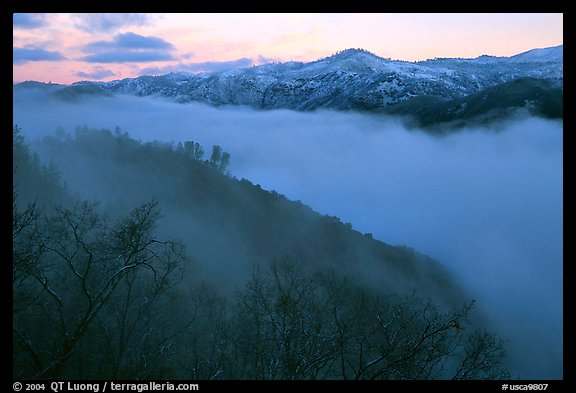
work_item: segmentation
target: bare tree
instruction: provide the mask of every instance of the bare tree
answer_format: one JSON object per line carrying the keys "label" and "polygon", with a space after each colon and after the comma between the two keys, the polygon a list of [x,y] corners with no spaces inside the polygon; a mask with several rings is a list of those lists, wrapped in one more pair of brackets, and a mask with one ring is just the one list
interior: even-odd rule
{"label": "bare tree", "polygon": [[[15,354],[18,347],[25,349],[15,365],[15,376],[31,378],[51,378],[60,376],[70,360],[79,349],[85,336],[96,337],[102,324],[106,314],[116,316],[116,370],[122,364],[128,343],[135,336],[134,332],[150,307],[166,289],[175,284],[177,266],[184,257],[182,249],[174,242],[159,241],[153,237],[153,230],[158,214],[156,203],[149,203],[135,209],[114,227],[108,227],[104,219],[96,213],[93,205],[83,203],[73,209],[58,209],[52,217],[44,217],[41,223],[40,236],[16,245],[14,255],[23,255],[22,251],[41,244],[43,251],[27,277],[20,279],[18,288],[23,288],[24,282],[36,294],[35,301],[22,312],[14,314]],[[14,290],[14,304],[21,302],[24,291]],[[33,365],[23,366],[29,359],[33,359]],[[137,280],[148,284],[136,287]]]}
{"label": "bare tree", "polygon": [[178,355],[175,359],[177,363],[175,367],[180,378],[209,380],[220,379],[231,379],[236,366],[232,356],[233,338],[231,333],[234,329],[229,318],[228,300],[218,293],[216,288],[206,283],[202,283],[193,289],[191,295],[186,298],[185,304],[190,323],[186,326],[186,330],[180,334],[176,343]]}
{"label": "bare tree", "polygon": [[464,346],[464,355],[452,379],[459,380],[482,379],[497,380],[510,379],[511,375],[503,365],[506,354],[504,347],[504,341],[496,337],[495,333],[482,329],[474,332],[467,336]]}
{"label": "bare tree", "polygon": [[332,332],[326,331],[326,321],[320,298],[315,293],[317,287],[310,277],[306,276],[299,266],[287,260],[272,264],[269,272],[256,272],[239,297],[239,303],[236,308],[238,321],[238,352],[241,360],[243,376],[247,378],[268,379],[315,379],[333,358],[332,342],[334,338]]}
{"label": "bare tree", "polygon": [[494,334],[486,331],[470,333],[468,318],[474,301],[449,311],[440,311],[430,299],[379,293],[362,288],[334,274],[310,275],[292,262],[272,263],[269,271],[255,273],[240,296],[237,311],[238,328],[237,351],[242,372],[245,377],[260,379],[460,379],[489,379],[508,376],[502,362],[505,355],[502,342],[497,340]]}

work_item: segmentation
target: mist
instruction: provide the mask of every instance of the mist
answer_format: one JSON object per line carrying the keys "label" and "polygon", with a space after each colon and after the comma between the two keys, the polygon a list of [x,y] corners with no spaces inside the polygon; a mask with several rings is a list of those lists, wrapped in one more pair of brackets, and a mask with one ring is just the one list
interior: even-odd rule
{"label": "mist", "polygon": [[562,353],[563,343],[563,122],[524,116],[518,116],[488,127],[471,127],[443,136],[435,136],[424,131],[406,127],[401,119],[367,114],[322,111],[305,113],[284,110],[260,111],[242,107],[212,107],[200,104],[178,104],[157,98],[115,97],[90,98],[75,103],[37,98],[32,91],[14,97],[13,106],[14,123],[20,126],[33,147],[44,135],[54,135],[57,128],[72,134],[78,125],[112,129],[117,126],[139,141],[196,141],[207,149],[216,144],[231,154],[230,174],[278,192],[293,200],[300,200],[322,214],[337,216],[357,230],[392,245],[406,245],[434,258],[447,267],[476,298],[478,307],[489,316],[491,326],[507,339],[510,369],[518,378],[539,379],[561,379],[563,375]]}

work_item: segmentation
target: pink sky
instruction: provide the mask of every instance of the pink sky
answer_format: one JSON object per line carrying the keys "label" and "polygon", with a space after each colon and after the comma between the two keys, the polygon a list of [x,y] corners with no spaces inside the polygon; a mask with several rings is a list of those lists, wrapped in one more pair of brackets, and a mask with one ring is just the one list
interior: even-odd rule
{"label": "pink sky", "polygon": [[111,80],[148,74],[160,74],[179,71],[196,72],[248,66],[273,61],[313,61],[347,48],[363,48],[383,57],[402,60],[415,61],[438,57],[476,57],[480,55],[510,56],[527,50],[563,44],[563,15],[551,13],[541,14],[398,14],[361,14],[357,13],[319,14],[187,14],[173,13],[169,14],[15,14],[13,18],[13,79],[14,83],[30,80],[68,84],[80,80]]}

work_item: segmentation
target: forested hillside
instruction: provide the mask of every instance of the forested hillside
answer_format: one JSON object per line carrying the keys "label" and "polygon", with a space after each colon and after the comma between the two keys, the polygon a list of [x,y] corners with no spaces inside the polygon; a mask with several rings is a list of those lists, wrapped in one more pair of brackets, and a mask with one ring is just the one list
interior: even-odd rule
{"label": "forested hillside", "polygon": [[473,312],[474,302],[439,263],[406,247],[392,246],[354,230],[351,224],[318,213],[301,203],[226,173],[231,156],[217,145],[208,149],[191,140],[176,144],[142,143],[122,132],[79,127],[73,136],[61,133],[35,144],[33,152],[15,125],[13,151],[13,378],[214,379],[473,379],[506,377],[503,344]]}

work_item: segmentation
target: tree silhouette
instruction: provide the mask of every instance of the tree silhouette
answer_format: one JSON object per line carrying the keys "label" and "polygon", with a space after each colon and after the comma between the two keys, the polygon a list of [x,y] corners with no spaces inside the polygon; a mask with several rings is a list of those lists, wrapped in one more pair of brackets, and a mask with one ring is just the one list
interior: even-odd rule
{"label": "tree silhouette", "polygon": [[494,333],[486,331],[468,333],[471,327],[467,321],[474,302],[448,312],[441,312],[430,300],[413,296],[383,295],[361,288],[334,274],[311,275],[292,261],[273,262],[267,272],[256,271],[240,295],[236,307],[238,324],[237,355],[241,360],[242,377],[260,379],[492,379],[510,378],[502,363],[505,354],[502,341],[497,339]]}
{"label": "tree silhouette", "polygon": [[220,173],[225,173],[230,163],[230,153],[224,152],[220,146],[214,144],[210,158],[208,162],[209,166],[215,169]]}
{"label": "tree silhouette", "polygon": [[199,161],[203,158],[204,154],[204,150],[201,145],[197,142],[191,141],[185,141],[183,147],[183,149],[186,155],[194,160],[198,160]]}
{"label": "tree silhouette", "polygon": [[[152,233],[158,214],[156,203],[147,203],[135,209],[113,226],[109,226],[90,203],[82,203],[70,210],[58,208],[53,216],[37,216],[32,209],[14,216],[13,237],[19,241],[14,242],[15,267],[14,302],[20,306],[14,309],[14,344],[15,370],[19,370],[19,377],[34,378],[53,378],[61,376],[70,359],[80,351],[84,337],[94,337],[98,326],[114,330],[116,342],[116,376],[131,339],[141,333],[143,317],[151,307],[167,290],[178,282],[178,267],[184,257],[183,251],[177,242],[157,240]],[[23,236],[30,231],[36,236]]]}

